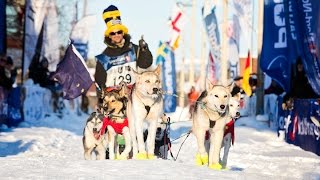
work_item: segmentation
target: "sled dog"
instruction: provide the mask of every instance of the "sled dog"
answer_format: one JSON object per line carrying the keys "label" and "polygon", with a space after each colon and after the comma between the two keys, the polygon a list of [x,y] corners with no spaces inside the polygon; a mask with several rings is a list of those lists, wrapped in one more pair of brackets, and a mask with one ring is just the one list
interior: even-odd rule
{"label": "sled dog", "polygon": [[[135,72],[136,80],[135,84],[132,90],[131,97],[129,99],[128,106],[129,128],[131,133],[133,152],[133,158],[138,159],[151,159],[155,158],[154,154],[155,144],[155,139],[158,119],[160,118],[163,113],[163,102],[160,77],[160,65],[153,71],[148,71],[141,73]],[[147,152],[145,146],[143,134],[144,122],[147,122],[148,126],[147,147]]]}
{"label": "sled dog", "polygon": [[[103,123],[103,127],[107,129],[109,144],[108,142],[109,152],[109,159],[114,160],[115,158],[120,159],[127,159],[131,150],[131,138],[129,129],[128,124],[128,120],[126,111],[127,101],[127,84],[120,84],[121,88],[119,89],[106,90],[103,94],[103,108],[105,116]],[[125,141],[125,148],[123,152],[119,153],[119,148],[116,142],[115,137],[119,134],[123,134]],[[117,156],[116,158],[115,151],[117,151]]]}
{"label": "sled dog", "polygon": [[[209,168],[217,169],[221,169],[222,167],[219,163],[219,156],[221,148],[224,132],[225,125],[228,117],[228,105],[231,94],[230,94],[233,84],[228,86],[218,85],[214,85],[209,81],[207,79],[206,86],[206,90],[201,94],[196,103],[192,118],[193,120],[192,131],[196,137],[197,141],[198,149],[196,156],[196,165],[209,165]],[[208,129],[210,133],[210,140],[209,157],[205,147],[205,134]]]}
{"label": "sled dog", "polygon": [[234,140],[234,124],[236,119],[240,117],[240,101],[239,97],[231,97],[229,100],[229,106],[228,104],[229,109],[228,118],[229,119],[226,124],[223,141],[222,146],[223,148],[224,146],[224,151],[223,156],[221,162],[222,168],[226,168],[229,150],[231,145],[231,142],[233,146]]}
{"label": "sled dog", "polygon": [[89,117],[86,122],[85,127],[83,133],[83,140],[82,138],[83,143],[84,153],[84,157],[87,161],[92,159],[91,157],[92,151],[95,151],[97,161],[98,160],[106,159],[105,158],[105,152],[107,144],[107,137],[106,133],[102,130],[103,122],[103,115],[99,113],[95,112],[93,112]]}

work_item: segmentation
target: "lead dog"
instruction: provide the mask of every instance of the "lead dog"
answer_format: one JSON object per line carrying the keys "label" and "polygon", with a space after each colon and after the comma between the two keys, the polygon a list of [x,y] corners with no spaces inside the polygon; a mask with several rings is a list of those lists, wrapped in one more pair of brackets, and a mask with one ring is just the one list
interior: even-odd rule
{"label": "lead dog", "polygon": [[[228,86],[218,85],[212,85],[210,81],[207,81],[207,89],[201,94],[196,103],[194,111],[192,117],[193,121],[192,130],[197,139],[198,151],[196,155],[196,165],[209,165],[209,168],[217,169],[221,169],[222,167],[219,163],[219,157],[223,138],[225,125],[228,117],[228,109],[227,109],[229,101],[231,95],[230,92],[234,84]],[[205,144],[205,134],[208,129],[210,133],[210,142],[209,157],[206,151]]]}
{"label": "lead dog", "polygon": [[224,151],[223,156],[221,162],[222,168],[226,168],[227,164],[229,150],[231,146],[231,141],[233,146],[234,140],[234,124],[236,119],[240,117],[240,111],[239,113],[240,105],[240,99],[236,97],[231,97],[229,100],[228,107],[229,105],[229,112],[228,114],[229,120],[226,125],[224,135],[222,146],[223,148],[224,146]]}
{"label": "lead dog", "polygon": [[[129,99],[128,106],[129,128],[131,133],[133,152],[133,158],[138,159],[151,159],[155,158],[154,154],[155,144],[155,139],[158,119],[162,116],[163,112],[163,100],[161,92],[160,69],[159,65],[154,71],[150,71],[144,72],[140,74],[135,72],[136,78],[136,82],[132,90],[131,97]],[[143,128],[144,122],[148,123],[147,149],[147,152],[145,146],[143,134]]]}
{"label": "lead dog", "polygon": [[[108,136],[109,144],[108,142],[109,152],[109,159],[114,160],[115,158],[120,159],[127,159],[131,150],[131,138],[128,123],[127,115],[126,111],[127,101],[127,87],[125,83],[120,83],[121,89],[115,89],[104,91],[103,96],[103,109],[106,116],[104,117],[103,126],[104,129],[107,128]],[[118,145],[115,140],[115,137],[119,134],[123,134],[125,141],[125,149],[120,154]],[[117,158],[115,155],[115,148],[117,151]]]}
{"label": "lead dog", "polygon": [[105,152],[107,145],[107,137],[106,133],[102,130],[103,122],[103,115],[99,113],[95,112],[93,112],[89,117],[86,122],[86,124],[83,133],[83,140],[82,138],[83,143],[84,153],[84,157],[87,161],[92,159],[91,155],[94,150],[96,154],[96,159],[99,160],[105,159]]}

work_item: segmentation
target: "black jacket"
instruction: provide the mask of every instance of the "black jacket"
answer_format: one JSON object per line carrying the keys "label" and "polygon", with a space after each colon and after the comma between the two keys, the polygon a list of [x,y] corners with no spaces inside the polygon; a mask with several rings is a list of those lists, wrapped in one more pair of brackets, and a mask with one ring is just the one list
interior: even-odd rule
{"label": "black jacket", "polygon": [[[138,46],[130,41],[131,39],[130,35],[124,35],[125,43],[123,47],[119,47],[112,43],[111,42],[110,38],[106,37],[105,39],[105,43],[107,46],[103,53],[104,54],[111,57],[114,56],[119,56],[130,51],[132,46],[134,48],[136,55],[138,51]],[[144,69],[146,69],[152,65],[153,59],[152,55],[147,46],[144,50],[140,48],[138,58],[135,60],[138,67]],[[99,61],[97,61],[95,75],[95,80],[100,87],[100,88],[104,89],[105,87],[105,83],[107,75],[106,71],[103,66]],[[100,92],[98,90],[98,97],[100,96]]]}

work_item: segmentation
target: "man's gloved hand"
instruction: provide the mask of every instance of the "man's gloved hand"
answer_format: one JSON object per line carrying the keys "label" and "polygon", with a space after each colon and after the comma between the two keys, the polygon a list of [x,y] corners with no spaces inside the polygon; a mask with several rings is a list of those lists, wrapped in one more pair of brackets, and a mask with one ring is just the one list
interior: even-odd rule
{"label": "man's gloved hand", "polygon": [[148,44],[144,41],[143,37],[143,35],[139,41],[139,47],[143,50],[148,48]]}

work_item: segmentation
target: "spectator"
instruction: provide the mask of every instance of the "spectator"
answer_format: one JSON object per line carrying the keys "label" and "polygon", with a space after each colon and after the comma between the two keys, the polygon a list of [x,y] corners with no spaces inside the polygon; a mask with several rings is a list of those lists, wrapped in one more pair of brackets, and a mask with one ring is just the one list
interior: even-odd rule
{"label": "spectator", "polygon": [[12,71],[13,63],[12,59],[9,55],[7,58],[1,58],[0,61],[0,86],[4,87],[7,90],[11,90],[12,86],[14,82],[14,78],[13,80],[11,72]]}
{"label": "spectator", "polygon": [[194,113],[195,104],[199,96],[199,92],[197,91],[196,90],[195,86],[192,86],[189,93],[188,94],[189,110],[190,115],[192,116],[193,111]]}
{"label": "spectator", "polygon": [[300,57],[299,56],[296,63],[295,76],[292,76],[292,92],[290,93],[293,98],[308,99],[315,98],[319,98],[319,95],[316,94],[312,88],[305,73],[302,61]]}
{"label": "spectator", "polygon": [[47,88],[51,90],[53,89],[55,82],[49,79],[50,73],[48,69],[49,64],[48,60],[44,57],[39,64],[34,64],[30,65],[29,72],[29,78],[33,79],[34,83],[34,84],[38,84],[42,87]]}
{"label": "spectator", "polygon": [[244,92],[241,86],[243,77],[239,76],[236,76],[234,79],[234,83],[235,83],[233,88],[231,92],[231,95],[234,96],[238,95],[240,92],[240,95],[244,93]]}
{"label": "spectator", "polygon": [[252,73],[251,75],[250,73],[249,84],[252,90],[252,94],[255,93],[256,88],[257,88],[258,83],[257,74],[256,73]]}

